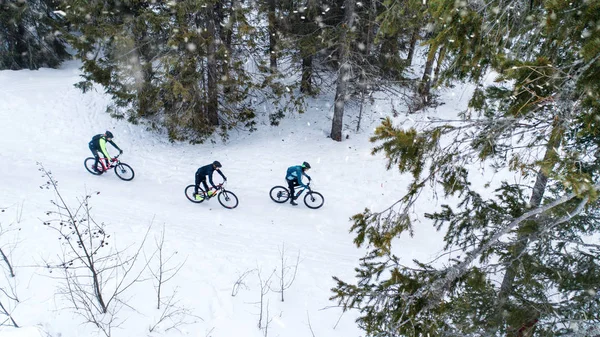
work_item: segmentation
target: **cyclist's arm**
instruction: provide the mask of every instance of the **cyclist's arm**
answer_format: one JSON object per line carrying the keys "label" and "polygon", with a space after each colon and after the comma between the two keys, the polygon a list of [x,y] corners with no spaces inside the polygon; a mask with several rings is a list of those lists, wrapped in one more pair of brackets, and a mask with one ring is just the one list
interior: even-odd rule
{"label": "cyclist's arm", "polygon": [[102,153],[105,157],[106,158],[110,161],[111,159],[110,155],[109,155],[107,150],[106,147],[106,139],[102,138],[100,138],[99,141],[100,149]]}
{"label": "cyclist's arm", "polygon": [[110,140],[112,141],[109,141],[110,144],[118,150],[121,151],[121,149],[113,142],[115,141]]}
{"label": "cyclist's arm", "polygon": [[227,179],[223,173],[222,174],[221,170],[216,170],[221,176],[224,180],[228,180]]}
{"label": "cyclist's arm", "polygon": [[304,172],[302,174],[308,178],[310,182],[311,178],[311,177]]}
{"label": "cyclist's arm", "polygon": [[216,187],[214,183],[212,178],[213,174],[212,172],[207,176],[209,177],[209,181],[211,185],[215,190],[216,188]]}

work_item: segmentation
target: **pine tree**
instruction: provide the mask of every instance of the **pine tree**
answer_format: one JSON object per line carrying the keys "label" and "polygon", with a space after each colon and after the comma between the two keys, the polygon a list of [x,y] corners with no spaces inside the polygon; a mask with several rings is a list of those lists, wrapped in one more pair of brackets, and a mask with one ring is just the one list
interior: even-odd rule
{"label": "pine tree", "polygon": [[[344,11],[344,21],[339,23],[330,33],[331,40],[337,48],[329,54],[334,68],[337,73],[335,105],[331,136],[333,140],[341,141],[342,135],[344,110],[347,102],[356,102],[360,105],[356,130],[359,131],[364,107],[368,98],[374,92],[396,91],[408,65],[402,58],[402,54],[411,52],[399,47],[416,43],[415,28],[402,22],[402,18],[409,17],[417,22],[415,11],[405,8],[410,3],[406,1],[399,3],[386,0],[382,5],[377,1],[350,3],[346,1],[342,7]],[[353,12],[351,17],[347,17],[349,7]],[[393,12],[399,8],[403,8],[401,14]]]}
{"label": "pine tree", "polygon": [[[436,122],[422,129],[399,130],[388,118],[376,131],[371,141],[378,143],[373,153],[384,152],[388,159],[388,167],[412,174],[412,181],[405,195],[388,209],[377,212],[368,209],[354,216],[352,230],[356,235],[355,244],[369,248],[358,268],[356,285],[337,278],[333,298],[348,310],[357,308],[361,313],[358,323],[370,336],[589,336],[594,326],[600,325],[600,298],[596,293],[600,279],[599,246],[592,238],[600,233],[598,206],[600,155],[600,35],[595,23],[600,20],[600,3],[592,1],[500,1],[478,2],[435,0],[427,7],[436,23],[429,44],[435,50],[444,50],[445,66],[439,72],[440,78],[448,82],[465,79],[478,82],[491,69],[498,74],[494,85],[480,84],[461,120]],[[425,215],[439,231],[445,231],[442,256],[452,256],[444,265],[437,260],[405,262],[395,255],[392,244],[403,234],[411,235],[417,214],[413,214],[413,206],[420,201],[427,185],[438,189],[444,198],[455,198],[458,202]],[[469,171],[476,164],[514,173],[514,177],[495,183],[493,195],[473,181]]]}
{"label": "pine tree", "polygon": [[17,70],[26,68],[33,70],[42,67],[49,67],[54,68],[60,65],[62,61],[70,57],[65,49],[65,45],[60,33],[63,23],[60,17],[53,12],[55,5],[52,0],[32,0],[24,1],[0,0],[0,70],[5,69]]}
{"label": "pine tree", "polygon": [[[276,123],[287,111],[302,109],[302,100],[293,95],[293,91],[278,81],[280,74],[273,74],[262,66],[263,60],[259,52],[259,22],[250,20],[254,3],[246,4],[236,0],[173,1],[91,2],[76,0],[66,0],[62,5],[71,26],[69,39],[83,61],[83,80],[77,86],[84,91],[91,89],[94,83],[100,84],[113,98],[113,104],[107,109],[114,117],[125,118],[134,123],[142,122],[154,128],[165,128],[171,140],[188,140],[192,142],[202,142],[216,132],[225,140],[229,129],[241,127],[253,131],[257,114],[255,108],[262,99],[274,105],[270,115],[272,123]],[[258,72],[249,72],[248,62],[258,62]]]}

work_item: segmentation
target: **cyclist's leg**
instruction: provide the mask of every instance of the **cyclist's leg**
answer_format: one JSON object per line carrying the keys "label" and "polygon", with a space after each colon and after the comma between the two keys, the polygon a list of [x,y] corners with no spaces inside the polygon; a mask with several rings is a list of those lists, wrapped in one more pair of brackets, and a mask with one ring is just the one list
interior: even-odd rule
{"label": "cyclist's leg", "polygon": [[198,189],[201,181],[201,177],[198,171],[197,171],[195,175],[195,183],[194,194],[198,194]]}
{"label": "cyclist's leg", "polygon": [[95,170],[97,170],[97,168],[99,160],[99,151],[91,144],[89,144],[89,148],[93,155],[95,159],[95,160],[93,168]]}
{"label": "cyclist's leg", "polygon": [[99,170],[98,167],[99,162],[100,158],[97,152],[94,157],[95,157],[94,168],[93,166],[94,170]]}
{"label": "cyclist's leg", "polygon": [[286,178],[288,185],[288,186],[290,193],[290,197],[291,201],[295,200],[295,196],[294,189],[295,186],[299,186],[296,180],[287,180]]}
{"label": "cyclist's leg", "polygon": [[204,188],[208,196],[208,194],[209,189],[206,181],[206,176],[204,176],[201,182],[202,182]]}
{"label": "cyclist's leg", "polygon": [[103,165],[101,165],[103,169],[108,170],[110,167],[110,162],[109,162],[107,157],[101,152],[103,151],[97,151],[98,158],[97,161],[99,161],[100,157],[104,159],[104,160],[101,164]]}

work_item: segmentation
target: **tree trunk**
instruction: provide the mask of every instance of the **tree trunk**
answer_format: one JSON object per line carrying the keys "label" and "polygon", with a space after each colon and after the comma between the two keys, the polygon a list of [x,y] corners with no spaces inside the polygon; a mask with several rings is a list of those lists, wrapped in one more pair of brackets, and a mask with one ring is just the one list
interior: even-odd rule
{"label": "tree trunk", "polygon": [[269,47],[270,63],[270,67],[272,72],[276,72],[277,68],[277,61],[278,57],[277,53],[278,43],[278,30],[276,12],[276,5],[275,0],[268,0],[268,10],[269,32]]}
{"label": "tree trunk", "polygon": [[156,99],[152,94],[152,88],[151,81],[154,75],[152,63],[148,61],[152,59],[147,37],[147,32],[145,24],[141,30],[138,25],[133,25],[133,34],[135,46],[137,51],[136,56],[137,63],[135,66],[141,76],[134,76],[136,84],[138,107],[137,116],[147,116],[155,114],[154,103]]}
{"label": "tree trunk", "polygon": [[9,270],[9,274],[11,277],[15,277],[15,274],[11,264],[8,259],[8,258],[4,253],[1,247],[0,248],[0,254],[5,262]]}
{"label": "tree trunk", "polygon": [[312,55],[305,55],[302,59],[302,67],[301,90],[302,93],[311,94],[312,92],[312,75],[313,69],[312,65],[313,57]]}
{"label": "tree trunk", "polygon": [[0,303],[0,313],[2,313],[4,314],[11,320],[12,324],[15,328],[19,328],[19,326],[15,321],[10,313],[6,309],[2,303],[1,301]]}
{"label": "tree trunk", "polygon": [[17,61],[14,68],[11,70],[18,70],[21,66],[26,67],[31,70],[35,70],[36,69],[33,64],[29,61],[31,55],[29,55],[29,42],[27,38],[27,32],[25,28],[22,24],[18,24],[18,35],[16,39],[16,57],[15,57]]}
{"label": "tree trunk", "polygon": [[[376,1],[372,1],[370,10],[369,10],[366,41],[365,45],[365,49],[362,53],[364,57],[363,62],[368,63],[370,59],[373,41],[372,31],[373,29],[373,25],[375,21],[377,12],[377,5]],[[367,91],[369,87],[369,79],[364,70],[362,70],[360,76],[358,85],[359,85],[361,97],[360,102],[359,114],[358,116],[356,132],[360,131],[361,122],[363,113],[363,109],[365,104],[365,96],[367,95]]]}
{"label": "tree trunk", "polygon": [[[312,43],[305,45],[307,43],[301,43],[301,47],[302,67],[301,90],[302,93],[311,94],[314,92],[312,88],[313,63],[314,47]],[[309,0],[306,7],[304,14],[306,18],[306,22],[314,22],[316,10],[317,10],[315,0]],[[304,34],[308,34],[305,31]]]}
{"label": "tree trunk", "polygon": [[218,82],[219,76],[217,67],[216,52],[217,48],[216,43],[219,36],[216,30],[216,22],[214,6],[209,2],[206,7],[207,17],[207,30],[209,41],[207,51],[207,79],[208,101],[206,111],[208,123],[215,126],[219,124],[218,115]]}
{"label": "tree trunk", "polygon": [[[519,231],[512,250],[513,252],[511,261],[507,268],[503,278],[497,300],[496,308],[497,308],[496,318],[499,325],[503,320],[503,312],[513,288],[514,281],[517,275],[520,257],[525,251],[529,242],[528,236]],[[542,201],[544,192],[549,178],[539,169],[537,175],[529,202],[531,210],[540,206]],[[551,136],[550,140],[546,146],[546,150],[543,162],[548,161],[551,157],[555,155],[555,149],[561,144],[561,138]],[[524,327],[533,321],[537,321],[537,316],[533,315],[522,323]],[[522,333],[523,327],[516,327],[514,334],[509,334],[509,336],[518,336],[519,333]],[[553,132],[556,131],[558,126],[555,126]]]}
{"label": "tree trunk", "polygon": [[419,29],[420,28],[415,28],[411,36],[406,63],[407,66],[411,66],[416,46],[416,43],[418,39],[419,33],[418,35]]}
{"label": "tree trunk", "polygon": [[340,65],[337,82],[334,109],[334,114],[332,123],[331,138],[337,141],[342,141],[343,116],[347,92],[347,84],[350,71],[349,56],[349,47],[348,34],[351,30],[353,26],[355,4],[354,0],[344,0],[345,10],[344,27],[343,25],[340,40]]}
{"label": "tree trunk", "polygon": [[425,65],[423,76],[420,85],[419,83],[418,93],[420,97],[421,101],[421,106],[418,108],[421,108],[428,105],[430,100],[431,78],[436,51],[430,48]]}
{"label": "tree trunk", "polygon": [[[232,61],[233,28],[236,24],[237,16],[238,0],[233,0],[229,5],[229,9],[226,11],[222,2],[218,2],[220,10],[219,12],[218,19],[215,26],[220,28],[220,34],[222,42],[227,51],[224,59],[222,63],[222,69],[221,74],[224,75],[225,81],[222,82],[223,86],[223,92],[226,96],[231,93],[233,89],[232,84],[230,65]],[[226,22],[226,17],[228,18],[226,26],[222,23]]]}
{"label": "tree trunk", "polygon": [[369,11],[368,19],[369,21],[367,27],[367,33],[365,46],[364,55],[368,58],[371,54],[372,47],[373,43],[373,26],[375,22],[377,14],[377,2],[375,1],[371,1],[371,7]]}
{"label": "tree trunk", "polygon": [[366,89],[365,87],[361,85],[361,93],[360,106],[357,124],[356,132],[359,132],[362,118],[364,104],[365,98],[365,93]]}
{"label": "tree trunk", "polygon": [[440,71],[442,67],[443,62],[445,57],[446,50],[446,46],[442,46],[439,52],[438,57],[436,64],[436,67],[434,71],[434,75],[433,79],[435,82],[439,76]]}
{"label": "tree trunk", "polygon": [[[152,89],[151,80],[153,76],[152,64],[148,62],[144,64],[140,64],[140,67],[142,78],[137,80],[138,81],[137,88],[138,111],[137,114],[139,116],[150,116],[154,114],[155,110],[154,106],[155,98],[152,94]],[[141,61],[139,57],[137,61]]]}
{"label": "tree trunk", "polygon": [[382,69],[383,72],[393,77],[399,76],[401,72],[400,69],[402,65],[402,61],[399,57],[399,52],[400,46],[398,42],[398,36],[394,35],[389,35],[385,34],[382,39],[379,56],[379,65]]}

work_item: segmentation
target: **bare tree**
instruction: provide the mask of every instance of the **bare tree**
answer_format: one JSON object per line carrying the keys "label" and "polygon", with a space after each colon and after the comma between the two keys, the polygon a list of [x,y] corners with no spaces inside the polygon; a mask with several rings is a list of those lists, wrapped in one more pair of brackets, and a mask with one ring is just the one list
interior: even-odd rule
{"label": "bare tree", "polygon": [[280,256],[281,268],[276,275],[279,280],[279,285],[278,289],[273,290],[274,292],[281,293],[281,301],[284,302],[284,290],[288,289],[292,285],[294,281],[296,276],[300,258],[299,252],[294,265],[290,266],[287,263],[287,259],[285,255],[285,244],[283,244],[281,249],[279,249]]}
{"label": "bare tree", "polygon": [[251,270],[247,270],[238,277],[232,288],[232,294],[231,292],[232,298],[236,296],[238,292],[240,287],[243,287],[247,289],[247,287],[245,283],[244,284],[244,279],[251,273],[255,271],[257,271],[257,269],[253,269]]}
{"label": "bare tree", "polygon": [[161,300],[162,304],[164,304],[160,315],[154,324],[149,327],[149,332],[155,332],[159,326],[164,326],[162,331],[166,332],[173,330],[182,331],[178,328],[185,325],[193,324],[197,322],[194,318],[201,319],[203,318],[193,315],[191,310],[183,306],[179,306],[177,301],[175,300],[177,292],[176,290],[165,300]]}
{"label": "bare tree", "polygon": [[[3,272],[2,276],[6,279],[2,282],[0,282],[0,326],[7,325],[13,326],[18,328],[19,326],[12,315],[12,313],[16,307],[20,302],[16,292],[16,282],[14,274],[9,274],[7,269],[2,268],[4,272]],[[2,237],[0,232],[0,234],[0,240]],[[10,270],[12,273],[12,268]],[[10,266],[10,264],[6,263]]]}
{"label": "bare tree", "polygon": [[[7,238],[9,233],[15,230],[19,231],[19,228],[9,228],[14,222],[4,227],[0,221],[0,255],[3,263],[1,264],[2,274],[4,281],[0,282],[0,317],[4,317],[4,319],[0,318],[0,326],[5,325],[9,325],[15,327],[19,327],[12,315],[12,313],[18,304],[20,302],[16,292],[16,283],[15,272],[11,262],[10,263],[11,244],[7,243]],[[16,223],[20,223],[21,215],[19,209],[18,208]],[[4,213],[6,209],[2,209],[1,212]]]}
{"label": "bare tree", "polygon": [[310,321],[310,317],[308,311],[307,312],[307,320],[308,324],[311,334],[312,337],[316,337],[312,328],[311,322]]}
{"label": "bare tree", "polygon": [[263,331],[263,336],[266,337],[268,336],[269,326],[272,320],[269,315],[269,302],[268,299],[265,308],[265,315]]}
{"label": "bare tree", "polygon": [[[10,263],[9,255],[12,248],[5,248],[11,244],[5,243],[4,240],[0,242],[0,257],[4,263],[7,269],[8,275],[11,277],[15,277],[14,269],[11,262]],[[5,228],[0,222],[0,238],[4,238],[7,237],[8,233],[14,230],[10,228]],[[21,230],[17,228],[16,231]]]}
{"label": "bare tree", "polygon": [[[270,289],[271,279],[275,273],[275,270],[271,273],[267,279],[263,280],[260,269],[257,272],[258,277],[260,286],[261,287],[260,292],[260,299],[258,303],[259,305],[259,313],[258,328],[261,329],[268,324],[268,303],[265,303],[265,297],[268,293]],[[266,317],[265,316],[265,311],[267,311]]]}
{"label": "bare tree", "polygon": [[167,257],[165,257],[164,251],[165,228],[163,224],[163,226],[160,237],[155,239],[156,250],[152,255],[153,258],[155,255],[158,263],[155,270],[150,265],[150,261],[146,261],[149,265],[149,269],[155,281],[155,287],[157,294],[157,309],[160,309],[162,300],[161,296],[163,287],[163,285],[174,277],[184,265],[187,259],[180,263],[172,267],[168,266],[168,265],[171,260],[178,252],[174,252]]}
{"label": "bare tree", "polygon": [[[155,238],[156,249],[147,261],[148,268],[154,280],[154,286],[156,291],[157,307],[158,310],[162,309],[161,313],[157,320],[149,328],[149,332],[153,332],[160,326],[164,326],[162,331],[179,330],[179,326],[196,323],[196,321],[190,318],[201,318],[193,315],[190,309],[180,305],[176,299],[177,289],[175,289],[171,295],[167,297],[163,297],[164,287],[165,283],[169,281],[176,276],[185,263],[187,259],[170,267],[170,262],[177,253],[176,251],[166,257],[165,250],[165,226],[163,225],[160,236]],[[156,261],[154,268],[153,261]]]}
{"label": "bare tree", "polygon": [[88,194],[82,199],[78,199],[78,204],[74,207],[70,206],[59,191],[58,183],[53,177],[50,171],[46,170],[42,164],[38,163],[40,170],[47,181],[41,188],[52,190],[56,199],[51,201],[56,210],[46,212],[50,219],[44,222],[47,227],[57,232],[63,248],[63,254],[56,263],[47,262],[46,266],[52,271],[58,269],[62,271],[62,275],[57,277],[64,283],[57,292],[70,302],[75,313],[83,317],[86,323],[93,323],[106,337],[111,336],[112,328],[118,326],[116,314],[124,306],[130,307],[122,298],[124,292],[128,290],[132,285],[143,280],[141,275],[147,267],[147,263],[137,269],[137,260],[148,236],[150,225],[138,248],[131,255],[125,255],[125,250],[120,250],[108,247],[111,235],[106,232],[104,223],[97,223],[91,215],[89,201],[92,195]]}

